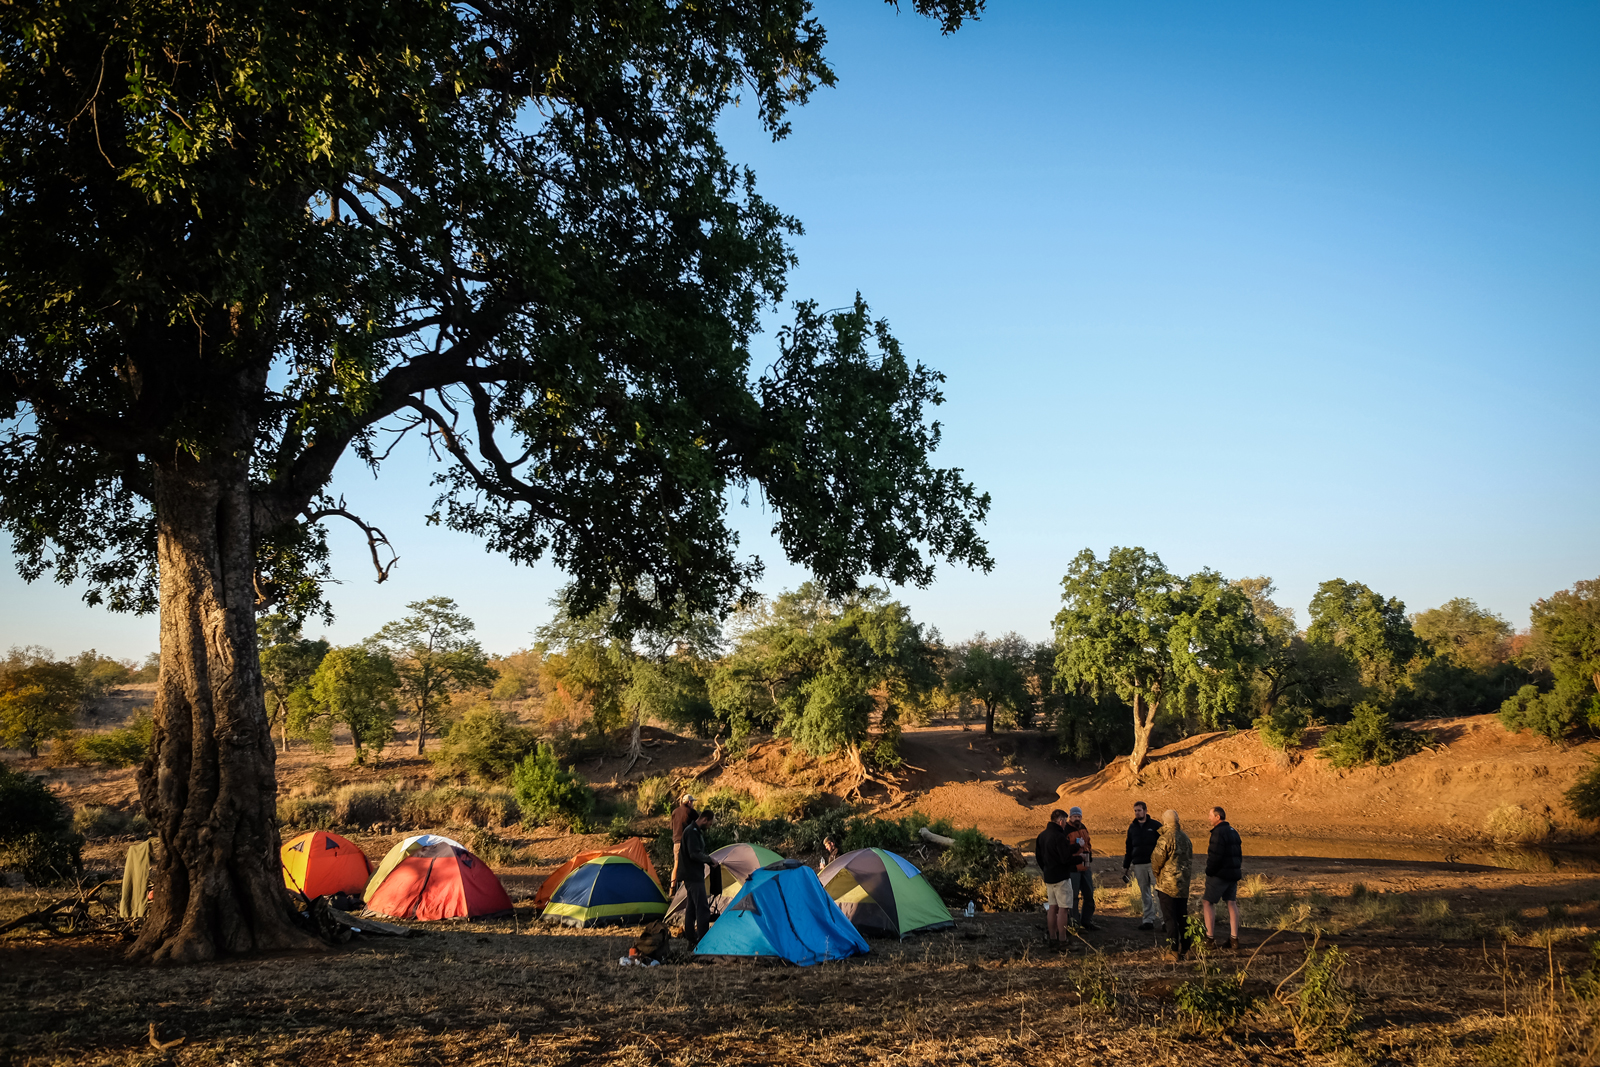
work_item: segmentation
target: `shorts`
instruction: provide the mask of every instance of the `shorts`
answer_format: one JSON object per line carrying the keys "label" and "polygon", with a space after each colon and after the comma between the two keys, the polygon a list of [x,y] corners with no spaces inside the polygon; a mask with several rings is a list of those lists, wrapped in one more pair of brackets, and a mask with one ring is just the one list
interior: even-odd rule
{"label": "shorts", "polygon": [[1237,881],[1227,880],[1207,875],[1204,889],[1203,900],[1211,903],[1236,901]]}
{"label": "shorts", "polygon": [[1063,908],[1072,908],[1072,887],[1070,879],[1065,879],[1059,882],[1045,884],[1046,900],[1047,905]]}

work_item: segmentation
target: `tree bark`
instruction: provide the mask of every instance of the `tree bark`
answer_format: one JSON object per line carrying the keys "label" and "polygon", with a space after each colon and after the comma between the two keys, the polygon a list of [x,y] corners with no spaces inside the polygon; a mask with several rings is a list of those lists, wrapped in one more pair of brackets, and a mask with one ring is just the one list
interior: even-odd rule
{"label": "tree bark", "polygon": [[1129,758],[1130,765],[1135,774],[1141,771],[1147,757],[1157,704],[1150,704],[1148,714],[1141,714],[1141,705],[1146,703],[1139,688],[1135,686],[1133,692],[1134,743],[1132,753]]}
{"label": "tree bark", "polygon": [[985,732],[987,736],[993,736],[994,730],[995,704],[987,701],[985,701],[986,718],[985,723]]}
{"label": "tree bark", "polygon": [[265,707],[255,628],[254,552],[248,478],[249,428],[241,425],[202,459],[182,452],[154,463],[160,593],[160,664],[151,750],[137,777],[141,802],[162,844],[153,875],[154,899],[130,956],[156,963],[194,963],[226,954],[317,945],[290,923],[290,901],[280,874],[275,807],[275,753]]}

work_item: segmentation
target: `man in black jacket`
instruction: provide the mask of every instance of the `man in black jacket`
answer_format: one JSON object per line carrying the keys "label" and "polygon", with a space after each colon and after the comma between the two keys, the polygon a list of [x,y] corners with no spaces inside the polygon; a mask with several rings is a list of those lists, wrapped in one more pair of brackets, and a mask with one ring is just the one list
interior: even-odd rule
{"label": "man in black jacket", "polygon": [[694,821],[685,825],[677,854],[675,891],[680,882],[684,887],[687,898],[685,913],[685,936],[692,950],[709,929],[710,913],[706,882],[707,868],[718,866],[708,853],[703,831],[713,821],[714,815],[710,812],[698,812]]}
{"label": "man in black jacket", "polygon": [[1148,816],[1147,806],[1142,800],[1133,805],[1134,817],[1127,832],[1124,860],[1124,884],[1128,879],[1130,871],[1140,890],[1143,910],[1140,930],[1152,930],[1160,911],[1152,888],[1150,862],[1152,853],[1160,833],[1160,824]]}
{"label": "man in black jacket", "polygon": [[[1239,913],[1237,899],[1237,884],[1242,876],[1242,843],[1239,835],[1226,820],[1225,810],[1220,806],[1211,808],[1210,817],[1212,826],[1206,860],[1206,878],[1202,909],[1207,938],[1212,940],[1217,948],[1238,949]],[[1223,901],[1228,902],[1230,923],[1230,937],[1225,943],[1214,937],[1215,917],[1215,905]]]}
{"label": "man in black jacket", "polygon": [[1035,855],[1045,884],[1047,909],[1047,944],[1051,951],[1060,951],[1067,921],[1067,913],[1071,903],[1070,875],[1077,862],[1076,847],[1066,831],[1068,816],[1064,810],[1056,809],[1051,813],[1049,822],[1036,839]]}

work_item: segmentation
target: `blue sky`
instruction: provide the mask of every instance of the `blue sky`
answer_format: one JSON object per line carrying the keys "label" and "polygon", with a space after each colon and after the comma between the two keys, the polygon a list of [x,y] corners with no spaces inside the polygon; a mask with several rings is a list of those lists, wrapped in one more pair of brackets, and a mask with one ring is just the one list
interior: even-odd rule
{"label": "blue sky", "polygon": [[[806,223],[789,295],[839,307],[859,289],[913,356],[949,374],[940,463],[961,466],[995,501],[987,531],[998,566],[989,576],[945,568],[933,588],[898,592],[948,639],[1012,630],[1044,639],[1068,560],[1083,547],[1142,544],[1182,573],[1209,565],[1231,576],[1269,574],[1301,616],[1317,583],[1333,576],[1364,582],[1418,610],[1464,595],[1524,626],[1530,601],[1600,571],[1600,7],[1594,5],[995,3],[982,21],[948,38],[918,17],[860,0],[819,5],[840,83],[794,115],[794,135],[772,146],[745,112],[728,117],[730,152],[755,167],[763,194]],[[498,652],[527,645],[560,575],[487,557],[476,540],[424,527],[426,464],[413,455],[377,484],[349,465],[337,477],[353,508],[383,524],[403,557],[389,584],[374,586],[355,532],[336,528],[335,641],[358,641],[422,596],[454,595]],[[49,582],[26,587],[9,566],[0,581],[0,642],[137,656],[156,647],[155,620],[111,617]],[[771,592],[805,578],[780,560],[759,513],[739,517],[747,548],[766,557]]]}

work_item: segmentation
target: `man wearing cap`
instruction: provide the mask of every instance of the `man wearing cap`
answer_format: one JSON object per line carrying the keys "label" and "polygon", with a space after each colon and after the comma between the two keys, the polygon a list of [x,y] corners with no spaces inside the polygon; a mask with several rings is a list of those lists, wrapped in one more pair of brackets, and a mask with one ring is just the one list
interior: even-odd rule
{"label": "man wearing cap", "polygon": [[1070,809],[1066,832],[1074,844],[1076,864],[1069,878],[1070,905],[1067,919],[1071,925],[1091,931],[1100,929],[1092,921],[1095,909],[1091,864],[1093,854],[1090,836],[1083,822],[1083,813],[1081,808],[1075,806]]}
{"label": "man wearing cap", "polygon": [[674,886],[678,883],[678,859],[685,828],[696,820],[697,814],[694,808],[695,798],[687,792],[680,797],[679,804],[670,815],[673,851],[673,868],[670,884]]}
{"label": "man wearing cap", "polygon": [[1047,946],[1052,952],[1061,950],[1067,912],[1071,905],[1070,888],[1070,876],[1075,863],[1075,848],[1066,830],[1069,814],[1059,808],[1051,812],[1049,821],[1035,842],[1035,857],[1045,884],[1047,911]]}

